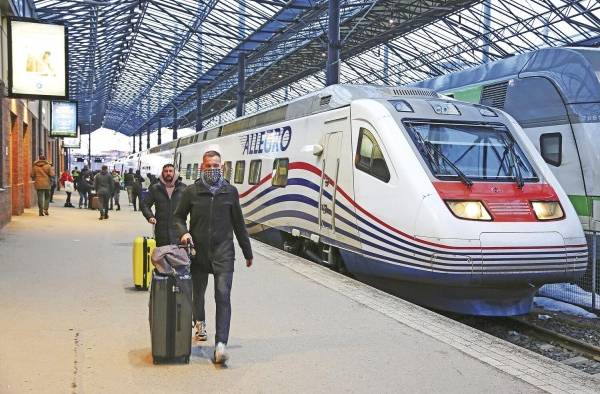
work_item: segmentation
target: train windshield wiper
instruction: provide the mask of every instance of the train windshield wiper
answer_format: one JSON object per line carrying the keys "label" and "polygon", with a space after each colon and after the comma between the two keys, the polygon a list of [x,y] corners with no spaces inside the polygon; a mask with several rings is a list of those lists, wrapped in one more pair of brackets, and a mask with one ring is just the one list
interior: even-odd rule
{"label": "train windshield wiper", "polygon": [[506,137],[502,134],[501,139],[505,149],[509,153],[510,159],[510,164],[512,171],[514,174],[514,178],[518,188],[522,189],[524,186],[524,182],[520,167],[521,163],[520,157],[517,154],[514,147],[515,144],[513,140],[508,141]]}
{"label": "train windshield wiper", "polygon": [[439,170],[439,165],[436,159],[436,155],[449,165],[455,172],[460,179],[467,187],[471,187],[473,185],[473,181],[459,168],[446,156],[429,141],[424,139],[419,132],[415,132],[415,134],[420,143],[426,151],[428,157],[431,163],[435,163]]}

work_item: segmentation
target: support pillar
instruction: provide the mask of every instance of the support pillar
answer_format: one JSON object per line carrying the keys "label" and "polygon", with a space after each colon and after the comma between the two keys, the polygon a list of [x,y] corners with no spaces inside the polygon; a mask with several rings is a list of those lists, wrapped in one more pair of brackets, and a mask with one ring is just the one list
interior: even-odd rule
{"label": "support pillar", "polygon": [[136,153],[136,147],[135,132],[132,136],[133,140],[132,149],[132,153]]}
{"label": "support pillar", "polygon": [[162,118],[159,118],[158,121],[158,125],[157,134],[158,142],[157,140],[158,145],[161,145],[162,143],[161,138],[162,140]]}
{"label": "support pillar", "polygon": [[389,50],[388,46],[384,44],[383,63],[383,83],[386,85],[390,85],[389,72]]}
{"label": "support pillar", "polygon": [[175,140],[179,137],[177,135],[178,129],[178,113],[177,108],[174,108],[174,112],[173,131],[173,140]]}
{"label": "support pillar", "polygon": [[238,57],[238,83],[237,92],[236,113],[236,117],[244,116],[244,110],[245,88],[245,54],[240,53]]}
{"label": "support pillar", "polygon": [[197,132],[201,131],[203,127],[202,122],[203,124],[202,103],[202,91],[200,83],[198,81],[196,88],[196,132]]}
{"label": "support pillar", "polygon": [[484,33],[483,37],[482,58],[482,63],[486,63],[490,60],[489,55],[490,44],[491,16],[491,0],[485,0],[484,3],[483,29],[483,33]]}
{"label": "support pillar", "polygon": [[339,83],[339,69],[340,47],[340,0],[330,0],[328,4],[328,46],[326,72],[326,86]]}
{"label": "support pillar", "polygon": [[148,124],[147,129],[146,148],[149,149],[150,149],[150,127]]}
{"label": "support pillar", "polygon": [[89,170],[93,169],[92,168],[91,155],[91,130],[88,134],[88,160]]}
{"label": "support pillar", "polygon": [[139,131],[138,140],[139,146],[138,144],[139,148],[139,152],[142,152],[142,131],[141,128]]}

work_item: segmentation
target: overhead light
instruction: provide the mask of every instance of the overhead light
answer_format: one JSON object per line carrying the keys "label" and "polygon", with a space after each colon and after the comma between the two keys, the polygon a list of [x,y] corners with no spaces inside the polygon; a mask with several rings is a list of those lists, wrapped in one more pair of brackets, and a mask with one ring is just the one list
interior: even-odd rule
{"label": "overhead light", "polygon": [[280,74],[279,77],[280,78],[284,77]]}

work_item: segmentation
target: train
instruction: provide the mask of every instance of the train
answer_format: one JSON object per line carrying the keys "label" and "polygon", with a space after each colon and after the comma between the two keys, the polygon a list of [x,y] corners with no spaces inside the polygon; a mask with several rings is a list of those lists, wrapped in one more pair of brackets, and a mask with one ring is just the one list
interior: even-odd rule
{"label": "train", "polygon": [[125,158],[115,165],[126,171],[129,165],[146,168],[172,161],[186,184],[199,178],[203,152],[216,149],[222,155],[224,177],[238,189],[249,233],[256,238],[304,256],[424,306],[464,314],[492,316],[520,315],[529,312],[535,292],[542,284],[568,281],[579,277],[586,270],[588,249],[583,229],[570,200],[520,125],[503,110],[447,98],[429,89],[366,85],[333,85],[283,104],[200,132]]}
{"label": "train", "polygon": [[580,218],[585,230],[600,231],[600,168],[597,164],[600,158],[600,72],[600,48],[563,47],[542,49],[500,60],[476,67],[415,83],[409,86],[429,88],[459,100],[483,104],[504,110],[517,120],[540,153],[567,193]]}

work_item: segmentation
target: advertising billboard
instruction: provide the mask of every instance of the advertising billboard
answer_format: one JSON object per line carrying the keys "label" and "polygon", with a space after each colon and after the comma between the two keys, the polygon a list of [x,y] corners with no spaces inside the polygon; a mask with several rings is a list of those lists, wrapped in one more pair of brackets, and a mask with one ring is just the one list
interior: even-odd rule
{"label": "advertising billboard", "polygon": [[30,19],[11,17],[8,20],[8,78],[9,96],[14,97],[38,99],[68,99],[68,62],[67,29],[63,23],[53,23],[41,22]]}
{"label": "advertising billboard", "polygon": [[81,127],[77,126],[77,136],[73,138],[67,137],[66,136],[63,140],[63,147],[66,148],[81,148],[81,139],[80,128]]}
{"label": "advertising billboard", "polygon": [[77,110],[77,101],[51,101],[50,133],[50,137],[63,137],[76,138],[78,133]]}

